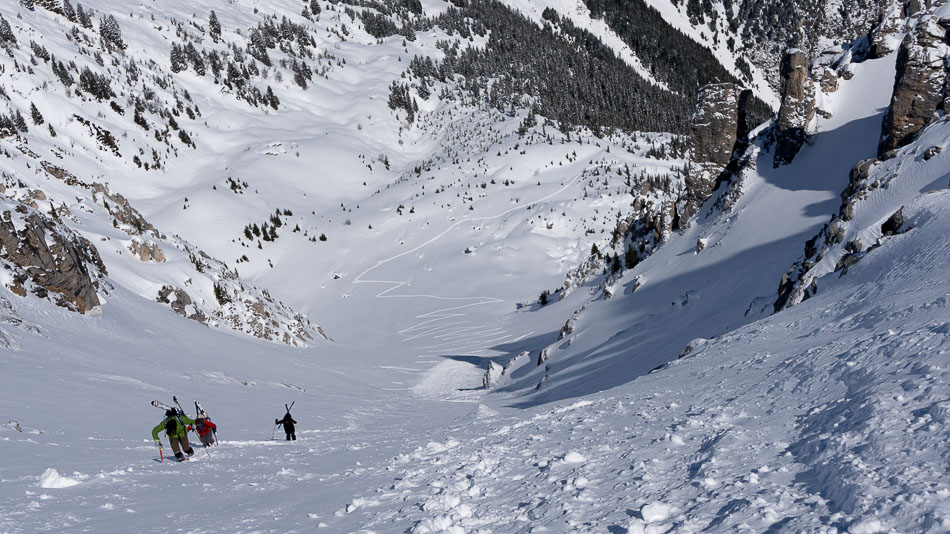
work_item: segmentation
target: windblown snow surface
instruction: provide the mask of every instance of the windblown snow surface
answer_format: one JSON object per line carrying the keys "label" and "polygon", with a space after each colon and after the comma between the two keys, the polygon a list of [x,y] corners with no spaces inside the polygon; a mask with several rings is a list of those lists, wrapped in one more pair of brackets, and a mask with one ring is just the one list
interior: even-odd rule
{"label": "windblown snow surface", "polygon": [[[534,296],[580,255],[563,213],[618,206],[568,201],[583,192],[582,163],[607,156],[596,144],[577,144],[578,157],[553,165],[554,148],[534,146],[523,167],[504,173],[503,159],[492,163],[496,178],[515,176],[520,202],[484,201],[454,213],[436,212],[396,225],[376,211],[337,231],[352,239],[339,253],[339,279],[313,269],[304,254],[272,275],[258,263],[247,271],[296,305],[315,295],[303,282],[330,287],[312,307],[338,343],[297,349],[241,337],[185,320],[118,283],[101,316],[78,316],[39,300],[0,296],[0,532],[364,532],[392,533],[649,532],[941,532],[950,530],[950,404],[948,288],[950,125],[941,118],[918,141],[872,171],[893,179],[860,204],[849,232],[881,243],[845,274],[829,273],[818,281],[819,294],[780,314],[768,315],[781,276],[836,210],[852,164],[873,154],[894,76],[894,57],[855,65],[855,77],[822,104],[833,114],[790,166],[773,171],[768,148],[760,147],[758,170],[745,174],[737,202],[719,212],[713,198],[693,225],[616,283],[610,300],[592,283],[545,307],[515,305]],[[162,416],[148,401],[170,402],[176,394],[190,414],[198,398],[219,426],[219,445],[185,463],[163,462],[148,433]],[[154,186],[126,186],[158,222],[214,248],[214,232],[199,230],[227,210],[173,212],[157,178]],[[502,364],[528,349],[493,390],[482,389],[481,377],[489,360]],[[272,423],[293,400],[299,440],[287,444]],[[902,205],[907,231],[882,239],[879,225]],[[209,181],[188,195],[196,205],[215,206]],[[572,333],[556,343],[563,322],[582,306]],[[544,206],[555,234],[531,211],[536,204]],[[547,363],[536,366],[537,349],[550,345]],[[932,158],[922,156],[933,145],[944,149]],[[369,224],[385,232],[356,232]]]}

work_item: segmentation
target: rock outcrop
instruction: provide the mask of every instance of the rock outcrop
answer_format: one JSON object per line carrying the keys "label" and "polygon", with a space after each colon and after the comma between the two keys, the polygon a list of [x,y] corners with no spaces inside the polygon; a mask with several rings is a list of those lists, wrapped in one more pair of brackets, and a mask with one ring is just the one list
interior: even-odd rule
{"label": "rock outcrop", "polygon": [[920,6],[902,6],[894,4],[885,9],[878,22],[868,35],[869,50],[868,59],[880,59],[894,52],[900,46],[901,38],[905,25],[904,13],[913,10],[915,14]]}
{"label": "rock outcrop", "polygon": [[153,225],[144,219],[140,213],[134,208],[130,204],[126,198],[120,194],[112,191],[105,185],[98,183],[94,183],[91,187],[92,192],[98,197],[97,199],[103,204],[115,220],[117,225],[127,233],[134,236],[147,232],[158,235]]}
{"label": "rock outcrop", "polygon": [[882,134],[878,152],[882,157],[888,152],[911,142],[918,132],[933,120],[938,109],[943,106],[944,92],[947,76],[945,65],[947,31],[933,15],[924,15],[902,41],[898,54],[896,78],[891,103],[885,115],[882,127]]}
{"label": "rock outcrop", "polygon": [[686,192],[678,209],[679,220],[684,223],[695,214],[712,193],[720,176],[732,159],[734,151],[744,142],[748,134],[748,128],[745,111],[747,103],[752,97],[752,92],[733,84],[712,84],[701,89],[698,105],[691,122],[690,148],[692,161],[699,167],[685,177]]}
{"label": "rock outcrop", "polygon": [[792,161],[804,142],[808,126],[815,115],[815,107],[814,82],[809,73],[809,62],[806,53],[797,49],[790,49],[784,54],[781,65],[781,91],[782,101],[776,128],[776,148],[773,162],[775,167],[788,164]]}
{"label": "rock outcrop", "polygon": [[179,288],[167,285],[160,288],[156,302],[167,304],[171,307],[171,309],[183,317],[191,319],[204,324],[207,322],[207,318],[203,312],[197,307],[187,292]]}
{"label": "rock outcrop", "polygon": [[98,280],[107,272],[98,252],[90,242],[49,217],[22,204],[16,205],[5,202],[7,208],[0,217],[0,259],[13,276],[7,287],[13,292],[21,296],[31,293],[41,298],[47,298],[60,305],[84,314],[100,304],[97,292],[99,285]]}

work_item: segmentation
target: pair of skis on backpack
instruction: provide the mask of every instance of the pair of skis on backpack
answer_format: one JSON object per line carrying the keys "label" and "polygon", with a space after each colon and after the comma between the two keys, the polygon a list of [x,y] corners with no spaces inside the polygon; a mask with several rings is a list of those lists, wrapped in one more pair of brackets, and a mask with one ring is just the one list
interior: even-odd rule
{"label": "pair of skis on backpack", "polygon": [[[156,400],[151,401],[152,405],[160,409],[165,410],[166,416],[173,415],[178,422],[184,426],[179,416],[184,416],[185,413],[178,400],[177,396],[173,396],[173,400],[177,408],[168,405]],[[210,423],[210,419],[199,401],[195,401],[196,419],[196,423],[206,418]],[[160,454],[160,462],[164,463],[164,458],[161,443],[157,442]],[[214,444],[217,444],[216,430],[212,424],[211,428],[214,432]],[[199,439],[206,449],[208,445],[204,443],[203,438],[199,432]],[[177,460],[184,461],[187,459],[182,456]],[[189,425],[188,430],[193,429]]]}

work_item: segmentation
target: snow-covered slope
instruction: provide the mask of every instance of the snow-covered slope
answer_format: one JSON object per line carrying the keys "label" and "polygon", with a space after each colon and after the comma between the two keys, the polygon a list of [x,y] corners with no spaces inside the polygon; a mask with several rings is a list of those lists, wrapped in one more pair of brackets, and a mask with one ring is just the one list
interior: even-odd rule
{"label": "snow-covered slope", "polygon": [[848,172],[855,162],[874,156],[881,118],[890,98],[891,87],[877,82],[894,77],[894,56],[855,65],[855,77],[822,102],[832,117],[819,118],[812,145],[803,150],[790,166],[772,169],[770,151],[753,146],[751,165],[727,191],[721,190],[702,210],[697,221],[684,232],[673,234],[666,244],[615,284],[611,301],[588,303],[572,301],[574,308],[588,307],[571,326],[573,332],[548,347],[548,362],[504,386],[508,389],[530,391],[543,380],[537,401],[591,393],[603,388],[605,378],[616,386],[675,358],[696,338],[713,338],[771,313],[779,279],[801,253],[802,244],[818,231],[838,206],[838,195],[848,183]]}
{"label": "snow-covered slope", "polygon": [[[271,8],[308,27],[313,71],[306,90],[293,82],[300,40],[267,50],[274,64],[243,82],[279,97],[277,110],[238,99],[239,88],[187,70],[169,76],[166,53],[182,31],[200,35],[213,2],[171,3],[160,14],[130,1],[92,5],[119,18],[127,48],[109,53],[88,29],[43,42],[58,60],[127,75],[133,58],[147,79],[168,82],[137,114],[134,98],[146,99],[141,83],[115,85],[112,99],[76,98],[28,48],[29,35],[62,35],[68,23],[39,7],[0,6],[19,41],[3,61],[6,115],[36,99],[46,122],[2,139],[5,206],[29,204],[98,246],[105,265],[102,314],[80,315],[37,298],[0,290],[0,532],[48,531],[407,532],[411,533],[764,531],[867,532],[948,530],[948,307],[948,121],[939,119],[916,141],[873,169],[866,185],[878,183],[856,207],[845,237],[866,243],[841,276],[827,267],[854,251],[834,249],[818,267],[818,294],[772,316],[780,279],[838,207],[852,164],[876,154],[881,118],[893,87],[895,56],[852,65],[838,92],[820,95],[816,132],[791,164],[773,170],[769,134],[762,132],[739,179],[722,187],[684,232],[663,234],[664,245],[630,271],[616,275],[591,246],[622,261],[618,224],[635,215],[665,217],[681,192],[688,169],[680,139],[667,134],[564,132],[542,118],[532,125],[526,110],[499,111],[462,99],[420,98],[414,123],[384,100],[413,56],[435,53],[440,29],[378,39],[364,32],[351,6],[323,2],[319,20],[305,21],[298,2],[238,2],[220,13],[223,42],[201,41],[221,53],[247,47],[247,35]],[[218,295],[269,298],[283,332],[300,309],[317,318],[334,340],[287,346],[211,329],[170,312],[153,294],[174,281],[216,310],[228,307]],[[199,399],[219,426],[220,445],[183,464],[162,461],[149,433],[162,416],[148,401],[174,396],[190,411]],[[293,400],[300,440],[284,444],[271,422]],[[488,390],[480,386],[486,366],[513,362]],[[902,205],[904,222],[886,237],[881,225]],[[159,170],[140,168],[131,155],[162,163]],[[189,135],[172,134],[171,116]],[[427,0],[429,14],[445,8]]]}
{"label": "snow-covered slope", "polygon": [[[484,396],[479,404],[426,401],[387,381],[401,375],[409,386],[420,377],[409,362],[424,352],[422,344],[395,344],[385,353],[362,353],[284,349],[222,335],[171,315],[154,322],[146,346],[136,317],[156,313],[129,295],[117,301],[134,304],[119,314],[93,319],[40,307],[21,309],[17,321],[6,311],[4,323],[20,350],[3,352],[2,415],[20,422],[0,428],[3,531],[22,532],[45,530],[169,531],[193,524],[195,529],[369,532],[611,532],[725,530],[847,532],[940,531],[950,528],[947,506],[950,483],[943,468],[949,431],[947,357],[950,346],[950,298],[943,276],[948,266],[946,187],[936,190],[888,189],[903,197],[912,230],[885,241],[832,285],[799,306],[733,331],[692,351],[689,355],[626,386],[580,399],[523,409],[507,407],[506,397]],[[187,401],[198,396],[220,426],[221,446],[184,465],[160,464],[146,433],[161,414],[145,402],[175,393]],[[292,398],[302,438],[291,444],[270,441],[271,421]],[[471,323],[442,329],[443,340],[484,333]],[[946,123],[930,131],[946,140]]]}
{"label": "snow-covered slope", "polygon": [[[625,134],[602,140],[582,131],[567,138],[544,120],[524,128],[525,110],[504,114],[432,95],[414,95],[420,115],[411,124],[387,105],[391,84],[402,77],[412,57],[441,56],[435,44],[449,36],[436,27],[407,41],[398,35],[379,40],[366,32],[357,11],[348,5],[325,4],[320,15],[301,15],[297,3],[286,1],[259,9],[250,2],[216,14],[221,37],[211,36],[210,15],[216,3],[170,4],[159,12],[133,2],[90,3],[96,20],[116,17],[125,48],[103,42],[96,31],[48,9],[10,4],[0,7],[14,38],[4,59],[5,115],[38,113],[26,129],[2,140],[6,194],[27,199],[38,190],[49,199],[42,207],[65,205],[70,212],[89,212],[70,223],[99,246],[114,281],[149,300],[167,301],[182,314],[287,343],[305,343],[321,334],[298,311],[318,320],[337,341],[363,342],[362,327],[351,320],[376,304],[380,288],[365,282],[379,279],[400,258],[398,283],[414,281],[402,273],[431,273],[437,257],[440,265],[428,278],[425,294],[453,298],[491,296],[524,301],[560,284],[564,272],[583,260],[592,243],[604,244],[618,220],[633,212],[625,196],[649,176],[672,177],[672,186],[644,198],[675,195],[682,179],[679,157],[656,159],[674,140],[668,135]],[[459,287],[451,281],[487,270],[505,273],[511,288]],[[278,46],[253,53],[254,37],[264,23],[289,28]],[[171,46],[197,46],[204,75],[193,64],[171,65]],[[84,71],[111,79],[111,94],[95,95],[97,84],[76,81]],[[264,311],[279,323],[261,333]],[[521,249],[530,261],[510,260]],[[118,202],[127,218],[113,213]]]}

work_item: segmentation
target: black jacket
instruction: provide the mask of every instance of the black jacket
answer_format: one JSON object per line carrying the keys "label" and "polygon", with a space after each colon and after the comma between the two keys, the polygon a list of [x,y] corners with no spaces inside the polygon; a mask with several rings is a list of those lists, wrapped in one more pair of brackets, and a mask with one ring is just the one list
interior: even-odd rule
{"label": "black jacket", "polygon": [[282,420],[275,420],[275,425],[284,425],[284,431],[288,433],[292,432],[296,429],[294,425],[298,423],[293,419],[289,413],[287,413]]}

